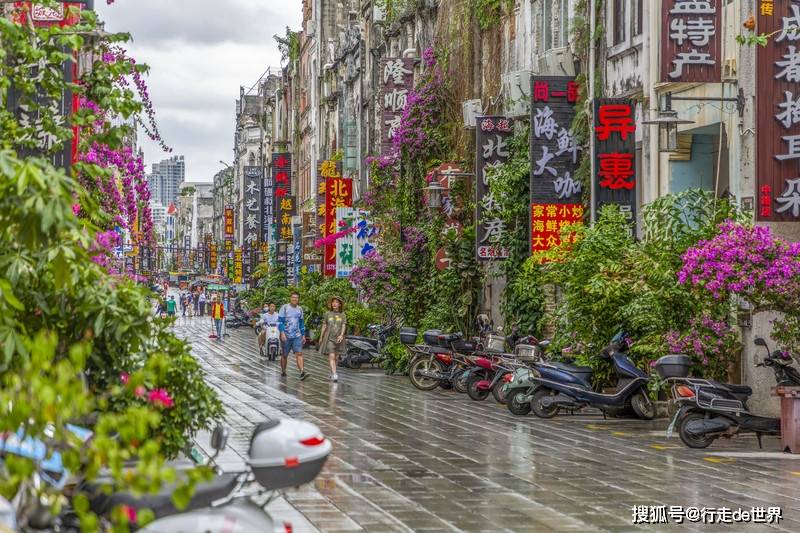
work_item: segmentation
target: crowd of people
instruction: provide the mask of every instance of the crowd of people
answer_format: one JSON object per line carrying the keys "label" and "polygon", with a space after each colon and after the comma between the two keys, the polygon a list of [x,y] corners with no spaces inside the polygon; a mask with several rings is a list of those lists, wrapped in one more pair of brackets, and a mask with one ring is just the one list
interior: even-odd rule
{"label": "crowd of people", "polygon": [[[306,333],[304,314],[299,293],[293,291],[288,303],[283,304],[277,312],[275,303],[264,305],[257,322],[263,329],[258,338],[259,349],[263,349],[266,339],[266,327],[278,326],[281,349],[280,367],[282,378],[287,377],[288,358],[293,354],[295,358],[300,380],[304,380],[309,376],[305,370],[303,350],[308,340]],[[177,316],[179,310],[182,317],[199,317],[210,316],[213,328],[210,337],[219,342],[224,342],[226,314],[239,307],[238,299],[234,291],[226,295],[208,290],[200,285],[189,290],[181,290],[177,297],[173,294],[168,294],[168,286],[164,293],[164,298],[158,312],[170,316]],[[337,296],[333,296],[328,303],[329,310],[325,314],[322,321],[322,327],[317,345],[319,354],[327,357],[330,369],[330,380],[334,382],[338,381],[337,360],[346,350],[345,339],[347,326],[343,300]]]}

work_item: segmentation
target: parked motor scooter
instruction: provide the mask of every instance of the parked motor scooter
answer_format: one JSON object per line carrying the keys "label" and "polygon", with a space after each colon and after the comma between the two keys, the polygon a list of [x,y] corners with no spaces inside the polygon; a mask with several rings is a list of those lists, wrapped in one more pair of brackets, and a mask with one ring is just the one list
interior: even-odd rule
{"label": "parked motor scooter", "polygon": [[[256,484],[267,491],[275,491],[311,482],[321,470],[331,450],[331,444],[315,425],[304,421],[285,419],[266,421],[256,426],[251,437],[246,470],[242,472],[219,474],[210,482],[197,484],[192,498],[183,510],[178,510],[172,501],[173,487],[168,487],[156,494],[139,496],[123,492],[108,492],[104,485],[110,481],[101,478],[90,483],[79,483],[79,492],[87,495],[90,510],[105,520],[113,510],[123,504],[135,509],[151,509],[156,519],[138,531],[152,533],[162,533],[182,531],[202,531],[210,533],[264,531],[274,531],[273,520],[264,508],[268,500]],[[39,522],[38,529],[44,531],[69,531],[78,526],[74,513],[68,506],[59,516],[49,516],[50,524],[42,522],[50,506],[43,502],[35,512]],[[38,464],[42,479],[49,483],[64,483],[70,476],[58,459],[58,465],[54,462],[57,452],[41,454]],[[31,450],[47,449],[42,441],[24,446],[8,447],[8,439],[0,441],[5,452],[30,457]],[[212,434],[211,445],[216,451],[210,462],[227,444],[228,432],[220,426]]]}
{"label": "parked motor scooter", "polygon": [[423,333],[424,344],[415,344],[417,335],[416,329],[404,327],[400,331],[401,341],[411,353],[409,365],[409,377],[413,385],[420,390],[429,391],[439,387],[446,389],[454,388],[457,392],[466,392],[466,371],[472,364],[472,357],[479,348],[479,343],[471,340],[465,340],[460,333],[455,334],[443,335],[440,330],[428,330]]}
{"label": "parked motor scooter", "polygon": [[394,332],[395,326],[391,324],[382,325],[374,324],[367,327],[372,334],[372,337],[353,336],[349,335],[345,337],[346,341],[347,349],[346,353],[341,357],[341,365],[347,368],[358,369],[364,364],[376,364],[381,362],[384,358],[383,349],[389,336]]}
{"label": "parked motor scooter", "polygon": [[269,361],[275,361],[279,355],[280,349],[280,335],[278,325],[268,325],[264,327],[266,331],[266,354]]}
{"label": "parked motor scooter", "polygon": [[[666,431],[669,438],[676,428],[682,442],[689,448],[706,448],[716,439],[722,437],[728,438],[741,433],[755,433],[761,449],[763,435],[781,435],[780,419],[754,415],[748,410],[747,401],[753,390],[748,386],[721,383],[713,380],[687,378],[690,362],[687,356],[668,355],[657,360],[655,367],[659,374],[673,382],[672,393],[680,407]],[[800,373],[791,364],[791,358],[778,350],[771,353],[765,339],[758,337],[753,342],[766,350],[766,357],[755,366],[773,368],[777,386],[800,386]]]}
{"label": "parked motor scooter", "polygon": [[607,347],[602,350],[600,356],[612,362],[617,378],[617,383],[614,392],[608,394],[593,390],[590,379],[591,374],[583,376],[563,364],[543,363],[535,365],[532,380],[536,390],[529,396],[518,398],[517,401],[529,401],[534,414],[542,418],[553,418],[562,409],[578,410],[587,407],[596,407],[606,414],[617,416],[631,408],[638,417],[649,420],[655,417],[655,406],[649,397],[647,386],[650,377],[637,367],[633,363],[625,354],[628,349],[627,337],[624,332],[619,332]]}

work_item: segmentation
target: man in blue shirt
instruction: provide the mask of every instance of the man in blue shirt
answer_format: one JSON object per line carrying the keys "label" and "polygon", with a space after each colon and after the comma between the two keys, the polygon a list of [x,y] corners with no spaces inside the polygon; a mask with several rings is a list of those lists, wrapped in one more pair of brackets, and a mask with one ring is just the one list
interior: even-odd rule
{"label": "man in blue shirt", "polygon": [[290,303],[282,306],[278,314],[278,325],[281,336],[281,341],[283,346],[281,362],[281,377],[286,377],[286,371],[288,363],[288,357],[291,351],[295,354],[297,365],[300,372],[300,381],[306,379],[307,375],[304,369],[303,353],[302,350],[305,343],[305,328],[303,310],[299,305],[299,293],[293,292],[290,297]]}

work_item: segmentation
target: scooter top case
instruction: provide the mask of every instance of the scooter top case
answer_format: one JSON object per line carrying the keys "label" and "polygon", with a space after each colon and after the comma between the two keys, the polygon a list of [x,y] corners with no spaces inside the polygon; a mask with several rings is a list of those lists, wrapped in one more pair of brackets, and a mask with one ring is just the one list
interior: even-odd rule
{"label": "scooter top case", "polygon": [[263,422],[256,427],[251,439],[248,462],[258,482],[267,490],[275,490],[298,486],[312,481],[320,472],[332,448],[331,442],[324,436],[316,425],[303,421],[291,419],[274,419]]}
{"label": "scooter top case", "polygon": [[236,533],[269,532],[291,530],[285,525],[278,529],[269,515],[260,507],[247,498],[241,498],[224,505],[204,508],[184,513],[171,515],[157,520],[140,529],[138,533]]}

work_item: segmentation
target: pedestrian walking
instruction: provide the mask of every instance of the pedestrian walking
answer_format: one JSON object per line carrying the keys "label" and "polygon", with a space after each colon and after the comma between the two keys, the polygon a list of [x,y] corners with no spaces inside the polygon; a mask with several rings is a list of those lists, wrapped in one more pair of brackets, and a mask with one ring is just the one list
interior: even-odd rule
{"label": "pedestrian walking", "polygon": [[191,291],[187,293],[187,307],[188,315],[190,318],[194,316],[194,296],[192,292]]}
{"label": "pedestrian walking", "polygon": [[169,316],[175,316],[177,311],[177,303],[176,303],[174,295],[171,295],[168,300],[166,304],[166,309],[168,317]]}
{"label": "pedestrian walking", "polygon": [[199,300],[200,290],[198,289],[193,292],[193,299],[192,297],[194,314],[196,316],[200,316],[199,309]]}
{"label": "pedestrian walking", "polygon": [[338,382],[337,363],[338,356],[346,351],[345,333],[346,335],[346,318],[343,307],[343,300],[337,296],[332,296],[328,303],[329,311],[324,314],[323,323],[319,345],[319,352],[323,355],[328,355],[331,374],[329,379],[333,382]]}
{"label": "pedestrian walking", "polygon": [[290,297],[290,303],[284,305],[280,308],[278,325],[283,346],[281,361],[281,377],[286,377],[286,371],[288,364],[288,358],[290,353],[294,353],[298,369],[300,373],[298,378],[302,381],[308,376],[304,369],[303,353],[302,350],[305,343],[305,329],[303,309],[299,304],[299,293],[293,292]]}
{"label": "pedestrian walking", "polygon": [[198,298],[199,309],[200,311],[200,316],[205,316],[207,300],[205,291],[201,291]]}
{"label": "pedestrian walking", "polygon": [[211,310],[211,317],[215,328],[217,341],[223,341],[223,322],[225,317],[225,313],[223,304],[217,300],[216,296],[212,299]]}
{"label": "pedestrian walking", "polygon": [[187,305],[186,300],[186,293],[182,291],[180,294],[180,305],[182,313],[182,317],[186,317],[186,309]]}

